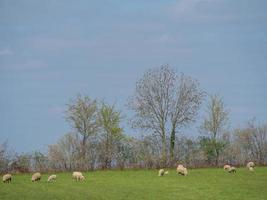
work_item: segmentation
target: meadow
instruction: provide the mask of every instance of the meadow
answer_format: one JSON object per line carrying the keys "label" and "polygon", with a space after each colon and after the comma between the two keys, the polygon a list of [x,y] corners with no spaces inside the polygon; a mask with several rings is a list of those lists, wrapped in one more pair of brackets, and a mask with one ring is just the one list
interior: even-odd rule
{"label": "meadow", "polygon": [[48,174],[43,174],[40,182],[31,183],[31,174],[23,174],[13,175],[12,183],[0,183],[0,199],[3,200],[23,199],[28,200],[34,199],[35,200],[69,200],[87,199],[98,200],[104,199],[113,200],[121,200],[132,199],[136,200],[147,199],[153,200],[160,199],[202,200],[230,200],[267,200],[267,167],[257,167],[253,173],[244,168],[238,168],[237,174],[230,174],[218,168],[195,169],[189,170],[189,175],[185,177],[176,174],[175,170],[169,170],[169,174],[162,177],[157,176],[158,170],[127,170],[121,171],[117,170],[97,171],[83,173],[87,179],[83,182],[77,182],[71,179],[71,173],[58,173],[58,179],[52,183],[47,183]]}

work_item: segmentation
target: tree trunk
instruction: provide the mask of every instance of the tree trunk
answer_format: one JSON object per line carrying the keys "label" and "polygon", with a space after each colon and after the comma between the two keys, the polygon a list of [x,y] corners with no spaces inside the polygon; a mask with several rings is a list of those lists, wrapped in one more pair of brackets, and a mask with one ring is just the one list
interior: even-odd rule
{"label": "tree trunk", "polygon": [[174,153],[175,139],[175,128],[172,128],[170,140],[170,158],[171,166],[173,164],[174,160]]}
{"label": "tree trunk", "polygon": [[161,164],[164,169],[166,167],[167,159],[166,143],[166,139],[164,135],[162,138],[162,159]]}
{"label": "tree trunk", "polygon": [[86,154],[86,139],[87,139],[84,135],[82,142],[82,149],[81,156],[83,160],[85,160]]}

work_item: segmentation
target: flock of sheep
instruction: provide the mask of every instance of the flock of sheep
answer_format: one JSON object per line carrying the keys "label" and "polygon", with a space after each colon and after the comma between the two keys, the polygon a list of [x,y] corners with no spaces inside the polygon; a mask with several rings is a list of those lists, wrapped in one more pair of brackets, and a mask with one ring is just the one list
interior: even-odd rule
{"label": "flock of sheep", "polygon": [[[176,170],[178,174],[185,176],[188,174],[187,168],[180,164],[179,163]],[[71,177],[77,181],[81,181],[85,180],[85,178],[82,174],[81,172],[73,172]],[[37,172],[32,175],[31,181],[33,182],[40,181],[41,179],[41,173]],[[230,173],[236,173],[236,168],[232,166],[228,165],[224,165],[223,169],[226,171],[228,171]],[[12,176],[11,174],[5,174],[3,177],[3,182],[6,183],[7,183],[11,182]],[[250,171],[254,171],[255,164],[252,162],[248,162],[247,165],[248,170]],[[47,181],[50,182],[54,181],[57,179],[57,175],[54,174],[49,176]],[[168,171],[163,170],[165,169],[160,169],[158,173],[158,176],[163,176],[168,174]]]}
{"label": "flock of sheep", "polygon": [[[77,181],[81,181],[85,180],[85,178],[82,174],[81,172],[73,172],[72,177],[74,179]],[[41,173],[37,172],[32,175],[31,180],[33,182],[40,181],[41,179]],[[6,183],[10,183],[12,178],[12,175],[10,174],[5,174],[3,177],[3,182]],[[54,175],[50,175],[47,180],[49,182],[55,181],[57,179],[57,175],[53,174]]]}
{"label": "flock of sheep", "polygon": [[[176,170],[178,175],[179,174],[185,176],[188,174],[187,170],[188,169],[183,166],[184,165],[179,164]],[[236,168],[233,166],[228,165],[224,165],[223,169],[226,171],[228,171],[230,173],[236,173]],[[248,162],[246,167],[247,167],[249,171],[254,171],[255,164],[252,162]],[[168,171],[163,170],[165,169],[160,169],[158,173],[158,176],[163,176],[168,174]]]}

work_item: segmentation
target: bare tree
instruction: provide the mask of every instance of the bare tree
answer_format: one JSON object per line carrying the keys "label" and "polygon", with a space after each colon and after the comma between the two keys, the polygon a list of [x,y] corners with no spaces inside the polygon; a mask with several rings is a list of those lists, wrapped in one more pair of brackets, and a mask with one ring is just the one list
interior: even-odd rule
{"label": "bare tree", "polygon": [[133,121],[133,127],[140,128],[151,133],[157,134],[161,139],[161,155],[162,165],[166,165],[167,157],[167,145],[166,140],[170,137],[170,159],[173,160],[173,156],[176,132],[182,127],[193,121],[201,104],[203,93],[199,88],[199,85],[197,81],[183,75],[177,75],[167,64],[157,69],[148,70],[141,79],[137,82],[135,94],[129,101],[129,107],[136,112]]}
{"label": "bare tree", "polygon": [[97,105],[97,101],[95,100],[91,100],[89,97],[85,96],[78,95],[76,99],[68,105],[68,107],[66,113],[66,118],[77,132],[82,136],[81,149],[82,147],[81,156],[84,160],[86,157],[86,145],[88,138],[92,135],[96,134],[97,131],[99,126],[98,121],[97,111],[98,111]]}
{"label": "bare tree", "polygon": [[226,132],[227,124],[228,126],[229,119],[228,117],[229,113],[226,109],[224,104],[222,98],[217,95],[211,95],[210,97],[210,101],[207,107],[207,116],[204,120],[203,125],[202,123],[201,129],[205,134],[209,136],[208,138],[203,138],[202,142],[202,146],[210,153],[209,156],[211,156],[215,158],[215,165],[218,165],[218,162],[219,156],[221,152],[225,146],[224,142],[225,142],[222,138],[224,133]]}
{"label": "bare tree", "polygon": [[8,171],[8,164],[10,161],[10,156],[8,152],[8,146],[7,142],[3,142],[5,143],[0,144],[0,173],[2,173]]}
{"label": "bare tree", "polygon": [[260,164],[265,164],[267,160],[267,124],[259,125],[255,125],[255,120],[250,120],[252,121],[249,121],[246,128],[242,129],[237,129],[235,132],[237,138],[237,142],[239,143],[241,147],[243,152],[248,156],[246,156],[246,160],[253,160]]}
{"label": "bare tree", "polygon": [[78,135],[77,133],[67,133],[69,134],[65,134],[62,138],[61,137],[57,143],[58,144],[49,145],[48,148],[48,158],[49,160],[52,164],[52,168],[62,170],[66,170],[81,169],[85,166],[80,166],[80,144],[79,140]]}
{"label": "bare tree", "polygon": [[176,82],[175,87],[173,91],[174,96],[172,97],[171,102],[172,102],[170,111],[171,121],[171,125],[170,148],[170,157],[173,158],[174,156],[174,150],[176,134],[178,130],[189,123],[193,121],[200,107],[204,94],[199,88],[199,85],[197,81],[189,77],[187,77],[183,75],[179,76],[176,76]]}

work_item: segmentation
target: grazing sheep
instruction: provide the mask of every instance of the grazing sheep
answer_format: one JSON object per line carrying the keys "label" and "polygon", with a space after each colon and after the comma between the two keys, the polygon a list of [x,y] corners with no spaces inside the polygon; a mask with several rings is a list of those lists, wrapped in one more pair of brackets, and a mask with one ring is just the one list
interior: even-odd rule
{"label": "grazing sheep", "polygon": [[248,171],[254,171],[254,168],[252,167],[247,168],[250,170]]}
{"label": "grazing sheep", "polygon": [[223,169],[228,171],[229,170],[231,166],[229,165],[224,165]]}
{"label": "grazing sheep", "polygon": [[180,164],[176,167],[178,168],[176,169],[181,168],[185,167],[181,164]]}
{"label": "grazing sheep", "polygon": [[166,171],[165,170],[164,175],[168,175],[169,173],[170,172]]}
{"label": "grazing sheep", "polygon": [[41,174],[38,172],[33,174],[31,179],[32,181],[33,182],[41,180]]}
{"label": "grazing sheep", "polygon": [[12,175],[10,174],[5,174],[3,177],[3,182],[6,183],[12,182],[11,181]]}
{"label": "grazing sheep", "polygon": [[72,177],[74,179],[76,179],[76,181],[81,181],[85,180],[85,178],[82,174],[81,172],[73,172]]}
{"label": "grazing sheep", "polygon": [[84,181],[85,179],[86,178],[82,175],[80,175],[79,178],[80,181]]}
{"label": "grazing sheep", "polygon": [[254,162],[248,162],[247,165],[248,170],[250,167],[254,168],[255,166]]}
{"label": "grazing sheep", "polygon": [[229,173],[236,173],[236,168],[234,167],[230,167],[228,170]]}
{"label": "grazing sheep", "polygon": [[188,174],[187,170],[188,169],[182,166],[184,165],[178,165],[177,168],[177,173],[182,175],[185,176]]}
{"label": "grazing sheep", "polygon": [[57,177],[57,175],[51,175],[48,177],[48,181],[47,179],[48,182],[55,181]]}
{"label": "grazing sheep", "polygon": [[158,176],[163,176],[165,172],[165,170],[164,169],[160,169],[158,173]]}

